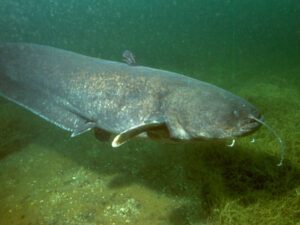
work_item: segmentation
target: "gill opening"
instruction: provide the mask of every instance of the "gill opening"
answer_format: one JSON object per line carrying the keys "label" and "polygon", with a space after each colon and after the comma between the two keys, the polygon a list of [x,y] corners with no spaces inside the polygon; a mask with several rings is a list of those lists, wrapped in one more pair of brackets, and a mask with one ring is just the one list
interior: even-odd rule
{"label": "gill opening", "polygon": [[280,151],[281,157],[280,162],[276,165],[278,166],[282,166],[284,158],[285,151],[285,147],[283,142],[282,140],[276,131],[273,129],[267,124],[261,120],[257,118],[252,115],[249,115],[249,118],[254,120],[266,127],[277,139],[280,145]]}

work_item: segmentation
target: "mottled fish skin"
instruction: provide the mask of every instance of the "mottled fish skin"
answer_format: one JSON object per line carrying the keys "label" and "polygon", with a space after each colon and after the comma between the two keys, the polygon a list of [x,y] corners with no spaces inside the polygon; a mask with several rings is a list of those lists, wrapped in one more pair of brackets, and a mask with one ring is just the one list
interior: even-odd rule
{"label": "mottled fish skin", "polygon": [[113,134],[120,134],[131,130],[131,128],[144,127],[139,132],[147,132],[147,124],[154,124],[151,129],[162,128],[161,131],[169,131],[168,138],[176,140],[215,139],[230,138],[245,135],[254,131],[261,125],[255,121],[248,118],[250,114],[260,119],[260,114],[253,105],[229,92],[208,83],[175,73],[142,66],[132,66],[122,63],[99,59],[47,46],[24,43],[6,43],[0,45],[0,95],[21,105],[38,115],[64,129],[72,132],[75,136],[93,128],[98,128]]}

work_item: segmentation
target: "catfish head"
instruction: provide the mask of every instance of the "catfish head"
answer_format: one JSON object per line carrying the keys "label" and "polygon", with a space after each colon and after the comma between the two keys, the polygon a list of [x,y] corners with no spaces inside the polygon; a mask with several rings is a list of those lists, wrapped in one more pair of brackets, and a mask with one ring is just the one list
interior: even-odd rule
{"label": "catfish head", "polygon": [[170,134],[170,138],[176,140],[214,139],[227,139],[250,134],[259,128],[261,123],[252,118],[258,118],[259,120],[263,120],[257,109],[251,104],[239,97],[234,95],[233,94],[215,86],[202,82],[199,87],[182,87],[178,88],[164,98],[163,107],[165,114],[165,122]]}

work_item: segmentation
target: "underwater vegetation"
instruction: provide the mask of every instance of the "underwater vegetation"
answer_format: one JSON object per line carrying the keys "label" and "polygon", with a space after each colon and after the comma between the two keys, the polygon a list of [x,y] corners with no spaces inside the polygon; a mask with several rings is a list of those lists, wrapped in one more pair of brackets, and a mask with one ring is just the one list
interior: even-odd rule
{"label": "underwater vegetation", "polygon": [[[251,138],[238,139],[236,145],[231,149],[222,143],[204,143],[196,145],[183,145],[165,144],[142,140],[134,140],[116,150],[112,150],[110,144],[98,142],[93,136],[92,132],[71,140],[68,134],[11,103],[1,99],[1,115],[2,127],[0,148],[1,152],[1,201],[3,205],[1,211],[0,224],[83,224],[124,224],[167,224],[295,224],[299,219],[300,192],[299,143],[296,139],[298,127],[293,127],[293,122],[296,118],[297,108],[291,106],[299,104],[298,98],[287,103],[281,100],[296,94],[291,87],[277,96],[275,90],[280,90],[274,85],[254,85],[256,91],[252,98],[256,98],[266,90],[274,91],[255,101],[259,108],[271,101],[275,101],[273,114],[268,115],[269,121],[277,128],[274,118],[279,114],[285,121],[280,130],[286,145],[286,159],[281,167],[276,166],[280,157],[278,150],[278,141],[265,129],[261,128],[255,136],[256,142],[251,144]],[[281,104],[290,104],[290,115],[279,111]],[[241,93],[246,96],[252,92],[249,88]]]}
{"label": "underwater vegetation", "polygon": [[99,0],[81,1],[69,0],[63,1],[53,0],[48,2],[0,0],[0,42],[28,42],[49,45],[100,58],[122,61],[122,53],[127,49],[133,52],[138,64],[180,73],[214,84],[232,92],[254,104],[264,116],[266,122],[279,134],[285,145],[285,159],[281,167],[275,166],[280,160],[279,141],[263,126],[251,136],[237,139],[234,148],[229,148],[225,143],[206,142],[195,144],[175,144],[154,142],[146,139],[135,139],[113,150],[110,143],[98,142],[92,131],[71,139],[69,134],[5,99],[0,97],[0,224],[36,225],[65,224],[106,225],[133,224],[166,225],[235,224],[256,225],[260,224],[289,225],[300,225],[300,88],[300,52],[298,23],[299,5],[290,0],[284,1],[273,0],[259,1],[213,1],[207,0],[165,1],[154,0],[110,1]]}

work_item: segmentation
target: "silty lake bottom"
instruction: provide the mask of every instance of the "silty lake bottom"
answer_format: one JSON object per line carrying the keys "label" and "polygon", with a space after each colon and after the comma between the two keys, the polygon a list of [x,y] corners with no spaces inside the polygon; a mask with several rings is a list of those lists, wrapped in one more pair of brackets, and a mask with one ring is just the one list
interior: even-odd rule
{"label": "silty lake bottom", "polygon": [[[233,148],[226,147],[226,143],[171,144],[154,142],[150,140],[135,139],[114,150],[109,143],[98,142],[92,131],[72,139],[69,134],[11,102],[0,97],[0,225],[142,225],[192,225],[209,224],[248,225],[252,224],[299,225],[300,213],[300,56],[299,6],[291,0],[281,1],[274,0],[256,1],[223,1],[199,0],[171,1],[151,0],[114,1],[93,0],[87,1],[57,0],[37,2],[33,0],[21,1],[0,0],[0,42],[20,41],[50,45],[101,58],[121,61],[121,54],[126,48],[134,52],[138,64],[185,74],[217,85],[253,103],[263,114],[267,124],[274,128],[284,141],[286,154],[282,167],[275,166],[280,161],[279,144],[275,137],[263,126],[250,137],[239,138]],[[256,142],[251,142],[253,136]]]}
{"label": "silty lake bottom", "polygon": [[[246,77],[237,79],[225,73],[224,80],[215,80],[221,86],[233,86],[233,92],[251,101],[264,112],[266,122],[279,132],[286,145],[286,157],[282,167],[276,166],[280,158],[278,150],[279,146],[277,140],[263,127],[256,133],[252,135],[257,140],[251,144],[251,137],[240,138],[234,148],[229,148],[223,143],[175,144],[156,143],[149,140],[135,139],[116,149],[112,149],[109,143],[102,143],[96,140],[91,132],[75,138],[70,138],[69,134],[16,105],[1,98],[0,105],[1,132],[0,155],[0,174],[1,188],[0,224],[296,224],[299,219],[300,193],[299,142],[299,115],[300,103],[299,82],[295,79],[275,79],[278,72],[274,64],[274,70],[264,71],[246,70],[237,73]],[[250,80],[248,74],[255,74]],[[285,73],[296,73],[293,70],[289,71]]]}

